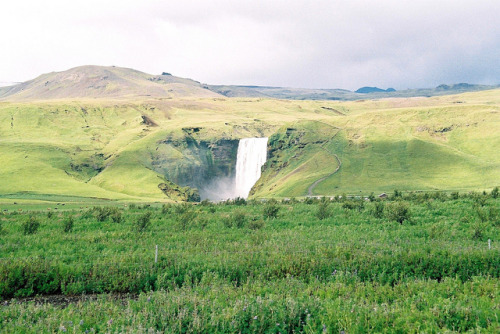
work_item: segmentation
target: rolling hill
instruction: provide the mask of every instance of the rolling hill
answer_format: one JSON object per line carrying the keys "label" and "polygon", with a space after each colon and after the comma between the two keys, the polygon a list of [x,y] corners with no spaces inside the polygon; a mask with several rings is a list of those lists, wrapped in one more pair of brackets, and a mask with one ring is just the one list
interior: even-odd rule
{"label": "rolling hill", "polygon": [[182,201],[196,198],[192,188],[203,189],[215,179],[229,177],[234,173],[235,155],[238,139],[255,136],[269,136],[268,158],[262,177],[252,191],[252,197],[283,197],[315,195],[353,194],[399,190],[452,190],[465,191],[489,189],[500,184],[500,89],[488,90],[444,96],[376,99],[351,101],[273,99],[258,97],[226,97],[193,80],[178,78],[167,74],[155,76],[132,70],[115,67],[84,66],[63,72],[46,74],[20,85],[0,89],[0,203],[50,201],[116,200],[121,201]]}
{"label": "rolling hill", "polygon": [[73,99],[79,98],[97,98],[101,99],[112,98],[125,98],[152,97],[171,98],[191,96],[202,97],[216,97],[220,95],[203,87],[200,83],[192,80],[176,77],[166,73],[159,75],[152,75],[131,69],[118,67],[86,66],[81,66],[66,71],[44,74],[32,80],[13,86],[0,88],[0,99],[19,100]]}

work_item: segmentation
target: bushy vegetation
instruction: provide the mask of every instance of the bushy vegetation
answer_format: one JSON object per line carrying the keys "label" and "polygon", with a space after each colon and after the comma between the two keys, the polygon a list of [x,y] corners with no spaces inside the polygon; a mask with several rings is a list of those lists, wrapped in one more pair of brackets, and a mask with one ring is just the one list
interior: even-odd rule
{"label": "bushy vegetation", "polygon": [[26,235],[35,234],[38,230],[40,226],[40,222],[33,216],[29,216],[25,221],[22,226],[24,235]]}
{"label": "bushy vegetation", "polygon": [[280,207],[277,203],[276,201],[271,201],[265,205],[263,213],[266,218],[277,218]]}
{"label": "bushy vegetation", "polygon": [[[500,253],[498,216],[500,201],[491,194],[461,194],[457,197],[444,194],[402,193],[394,199],[367,201],[354,198],[314,199],[304,201],[227,203],[195,205],[135,206],[55,212],[50,216],[41,212],[7,212],[0,216],[3,228],[0,238],[0,298],[11,304],[0,309],[0,327],[11,333],[18,326],[27,326],[32,331],[86,331],[123,332],[146,328],[168,332],[384,332],[387,328],[399,332],[496,331],[499,326],[495,305],[499,304]],[[128,304],[103,297],[62,308],[31,303],[18,304],[8,299],[53,294],[78,295],[94,293],[131,293]],[[24,233],[27,223],[38,226],[35,233]],[[159,249],[158,263],[154,261],[156,244]],[[112,218],[119,213],[119,223]],[[477,196],[486,199],[478,204]],[[275,217],[268,212],[280,212]]]}

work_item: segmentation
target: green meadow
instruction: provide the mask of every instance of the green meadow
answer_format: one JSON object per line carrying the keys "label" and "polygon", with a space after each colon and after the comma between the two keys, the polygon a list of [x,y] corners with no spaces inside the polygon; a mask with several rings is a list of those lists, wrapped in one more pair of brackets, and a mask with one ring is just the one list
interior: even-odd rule
{"label": "green meadow", "polygon": [[[297,332],[312,333],[323,332],[495,332],[499,329],[500,213],[498,190],[486,194],[404,193],[397,191],[387,200],[354,198],[290,200],[265,202],[237,200],[215,204],[204,202],[199,205],[183,204],[109,206],[75,210],[43,211],[6,211],[1,216],[0,298],[5,301],[0,310],[0,327],[3,332],[51,332],[55,331],[90,332],[254,332],[260,333]],[[69,303],[53,303],[54,296],[81,296]]]}

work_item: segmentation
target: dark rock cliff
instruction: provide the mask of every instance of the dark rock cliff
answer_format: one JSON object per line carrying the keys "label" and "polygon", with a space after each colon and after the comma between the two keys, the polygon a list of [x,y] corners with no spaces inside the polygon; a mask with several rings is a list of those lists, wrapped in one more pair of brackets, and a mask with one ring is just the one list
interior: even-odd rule
{"label": "dark rock cliff", "polygon": [[203,188],[217,178],[229,178],[234,176],[236,163],[238,144],[239,141],[235,139],[218,139],[213,141],[196,139],[189,131],[184,131],[185,135],[181,138],[168,138],[159,142],[155,152],[152,154],[152,169],[163,175],[169,180],[183,187],[187,186],[199,189]]}

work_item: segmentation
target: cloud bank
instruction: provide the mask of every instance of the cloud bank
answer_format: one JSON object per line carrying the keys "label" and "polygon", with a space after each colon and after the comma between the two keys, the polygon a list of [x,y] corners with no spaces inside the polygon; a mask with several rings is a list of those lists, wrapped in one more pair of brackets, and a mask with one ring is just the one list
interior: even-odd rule
{"label": "cloud bank", "polygon": [[301,0],[235,1],[220,0],[202,1],[187,0],[103,1],[92,0],[80,1],[21,1],[3,4],[0,13],[0,28],[2,32],[2,50],[0,54],[0,81],[25,81],[45,72],[58,71],[85,64],[124,66],[155,74],[166,72],[212,84],[244,84],[312,88],[341,88],[354,89],[366,85],[401,89],[435,86],[439,84],[463,82],[493,84],[500,84],[500,1],[489,0],[379,1],[305,1]]}

